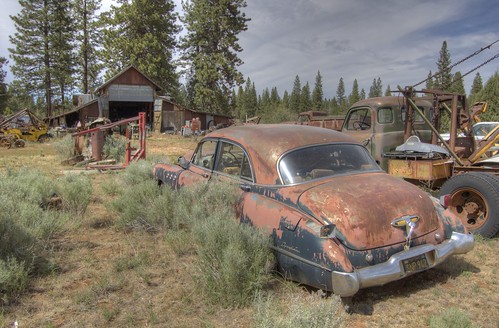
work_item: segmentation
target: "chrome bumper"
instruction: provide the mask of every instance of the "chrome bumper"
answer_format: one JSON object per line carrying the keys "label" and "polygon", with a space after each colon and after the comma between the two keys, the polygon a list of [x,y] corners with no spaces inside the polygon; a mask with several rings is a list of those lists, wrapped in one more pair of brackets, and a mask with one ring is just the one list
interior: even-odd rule
{"label": "chrome bumper", "polygon": [[352,296],[360,290],[358,289],[376,286],[380,286],[390,282],[399,280],[416,272],[412,272],[408,273],[404,271],[402,261],[419,255],[426,254],[429,266],[426,270],[442,263],[445,259],[454,254],[463,254],[468,252],[474,248],[474,239],[472,234],[466,234],[453,232],[451,238],[437,245],[428,244],[414,247],[408,250],[397,253],[390,257],[388,261],[369,267],[362,268],[350,273],[334,271],[332,273],[332,278],[333,292],[338,295],[344,297]]}

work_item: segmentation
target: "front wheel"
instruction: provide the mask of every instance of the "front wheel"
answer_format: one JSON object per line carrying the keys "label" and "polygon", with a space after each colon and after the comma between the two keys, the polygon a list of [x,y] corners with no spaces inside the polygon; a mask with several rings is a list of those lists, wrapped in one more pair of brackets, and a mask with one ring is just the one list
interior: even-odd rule
{"label": "front wheel", "polygon": [[44,143],[48,141],[49,139],[49,135],[45,134],[41,135],[40,135],[38,139],[39,144],[40,143]]}
{"label": "front wheel", "polygon": [[455,176],[445,182],[440,190],[440,195],[451,194],[451,206],[456,207],[456,212],[464,226],[471,232],[487,238],[491,238],[495,236],[499,230],[499,179],[491,174],[479,172],[474,172],[470,173],[466,173]]}

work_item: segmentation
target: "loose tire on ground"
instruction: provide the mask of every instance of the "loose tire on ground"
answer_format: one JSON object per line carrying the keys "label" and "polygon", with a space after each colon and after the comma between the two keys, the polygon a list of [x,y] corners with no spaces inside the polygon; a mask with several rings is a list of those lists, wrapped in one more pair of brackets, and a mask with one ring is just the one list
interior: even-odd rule
{"label": "loose tire on ground", "polygon": [[451,194],[451,205],[456,207],[459,216],[462,222],[470,232],[481,235],[486,238],[492,238],[499,232],[499,179],[492,174],[479,172],[473,172],[471,173],[464,173],[453,177],[445,182],[440,190],[440,195]]}

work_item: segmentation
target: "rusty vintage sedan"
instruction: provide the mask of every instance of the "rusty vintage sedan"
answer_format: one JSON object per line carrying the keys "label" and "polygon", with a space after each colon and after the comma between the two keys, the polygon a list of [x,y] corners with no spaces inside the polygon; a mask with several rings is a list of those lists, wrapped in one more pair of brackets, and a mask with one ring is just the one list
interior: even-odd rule
{"label": "rusty vintage sedan", "polygon": [[340,132],[312,127],[291,125],[256,125],[225,128],[206,135],[199,143],[190,161],[182,156],[177,165],[156,164],[154,174],[159,183],[169,185],[175,189],[204,181],[215,183],[222,179],[237,183],[240,194],[236,212],[240,221],[254,226],[271,236],[279,271],[289,279],[346,297],[352,296],[362,288],[382,285],[434,267],[453,254],[461,254],[470,251],[474,244],[473,236],[467,232],[456,215],[456,209],[445,205],[446,196],[437,200],[413,185],[384,173],[362,145]]}

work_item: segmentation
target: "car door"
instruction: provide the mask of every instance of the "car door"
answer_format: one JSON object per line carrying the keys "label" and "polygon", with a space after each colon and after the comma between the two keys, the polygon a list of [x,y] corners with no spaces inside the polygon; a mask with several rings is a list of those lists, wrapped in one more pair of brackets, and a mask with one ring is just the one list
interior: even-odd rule
{"label": "car door", "polygon": [[179,186],[189,185],[193,185],[210,180],[217,156],[218,139],[206,139],[199,143],[194,153],[188,168],[180,173],[178,181]]}

